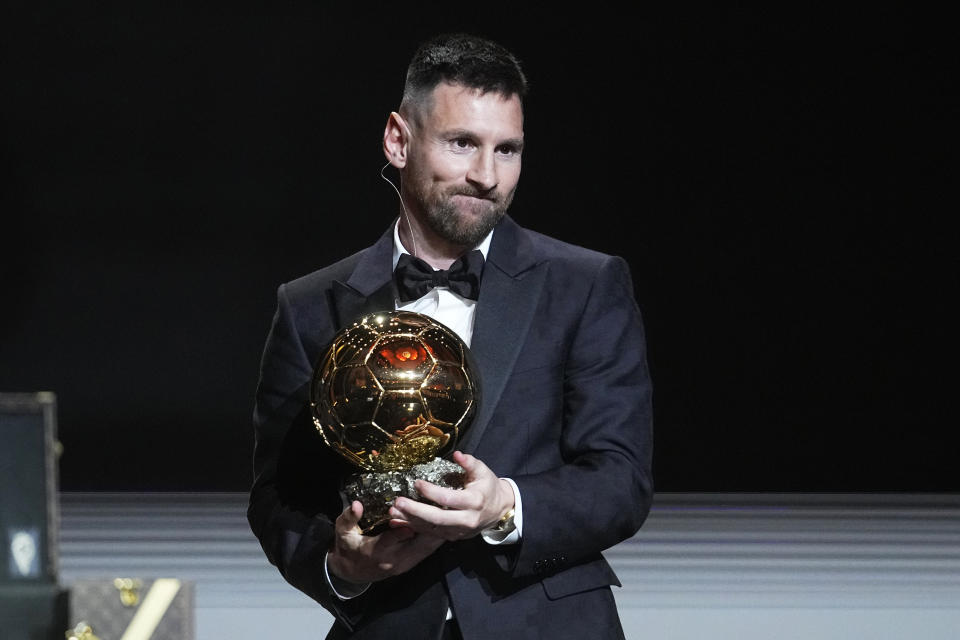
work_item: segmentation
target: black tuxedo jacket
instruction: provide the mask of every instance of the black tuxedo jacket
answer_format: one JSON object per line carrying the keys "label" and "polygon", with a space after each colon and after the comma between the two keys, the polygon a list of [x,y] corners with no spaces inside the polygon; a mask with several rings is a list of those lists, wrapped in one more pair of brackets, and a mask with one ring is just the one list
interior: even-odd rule
{"label": "black tuxedo jacket", "polygon": [[465,638],[623,638],[610,586],[620,584],[600,552],[635,534],[647,516],[652,496],[651,463],[652,433],[651,396],[643,329],[627,265],[622,259],[577,247],[519,227],[509,216],[495,229],[484,269],[470,348],[480,377],[481,403],[458,448],[481,458],[497,475],[515,480],[523,500],[523,535],[520,544],[493,546],[478,538],[447,544],[408,573],[376,583],[358,598],[342,602],[327,590],[322,561],[333,537],[333,522],[343,508],[338,492],[341,477],[356,471],[327,448],[309,420],[308,391],[315,364],[337,331],[367,313],[394,308],[392,279],[393,226],[373,246],[324,269],[280,286],[277,309],[264,351],[254,413],[255,477],[247,518],[268,557],[288,582],[318,601],[337,618],[329,638],[438,639],[448,605],[452,608]]}

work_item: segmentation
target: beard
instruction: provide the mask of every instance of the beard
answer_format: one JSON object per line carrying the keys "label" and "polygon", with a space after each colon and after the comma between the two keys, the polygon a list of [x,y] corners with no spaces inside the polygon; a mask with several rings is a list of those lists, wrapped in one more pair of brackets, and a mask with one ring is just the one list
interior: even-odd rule
{"label": "beard", "polygon": [[[427,226],[440,237],[453,244],[465,247],[473,247],[480,243],[504,216],[512,201],[515,190],[503,195],[483,195],[475,191],[459,187],[433,197],[421,199]],[[471,196],[478,199],[471,203],[471,211],[467,213],[462,212],[452,199],[458,195]]]}

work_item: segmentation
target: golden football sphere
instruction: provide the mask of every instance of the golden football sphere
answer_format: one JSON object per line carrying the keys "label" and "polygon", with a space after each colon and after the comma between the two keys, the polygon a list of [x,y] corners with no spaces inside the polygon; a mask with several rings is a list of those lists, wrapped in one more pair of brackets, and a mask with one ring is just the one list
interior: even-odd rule
{"label": "golden football sphere", "polygon": [[328,446],[358,467],[376,472],[406,469],[445,455],[452,451],[472,420],[479,397],[477,382],[471,367],[469,349],[456,333],[428,316],[410,311],[385,311],[365,316],[336,335],[315,368],[310,397],[314,424]]}

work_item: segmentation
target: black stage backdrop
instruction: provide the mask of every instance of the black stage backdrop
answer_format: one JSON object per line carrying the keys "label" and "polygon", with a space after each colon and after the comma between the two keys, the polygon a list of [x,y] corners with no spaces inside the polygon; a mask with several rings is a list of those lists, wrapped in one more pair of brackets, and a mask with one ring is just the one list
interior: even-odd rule
{"label": "black stage backdrop", "polygon": [[661,491],[957,491],[955,384],[956,234],[940,223],[949,211],[946,178],[956,176],[957,41],[943,16],[872,7],[860,13],[803,7],[680,13],[636,10],[629,14],[593,2],[564,13],[535,8],[368,5],[369,10],[329,9],[322,3],[123,3],[9,2],[2,23],[2,297],[0,301],[0,391],[53,390],[58,396],[63,490],[246,490],[251,480],[251,413],[258,363],[280,283],[354,252],[382,233],[396,210],[396,195],[380,177],[382,129],[389,111],[397,107],[407,60],[420,39],[441,30],[465,30],[499,39],[518,53],[531,79],[524,172],[512,212],[521,224],[628,259],[645,319],[655,386],[656,484]]}

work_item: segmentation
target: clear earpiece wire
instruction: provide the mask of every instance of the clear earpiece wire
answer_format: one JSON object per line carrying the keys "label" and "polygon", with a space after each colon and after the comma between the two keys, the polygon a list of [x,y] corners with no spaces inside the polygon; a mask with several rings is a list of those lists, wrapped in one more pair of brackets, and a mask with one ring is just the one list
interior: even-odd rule
{"label": "clear earpiece wire", "polygon": [[400,201],[404,216],[404,221],[406,222],[411,238],[413,245],[413,253],[414,257],[418,257],[418,250],[416,244],[415,234],[409,221],[407,211],[400,192],[396,185],[383,173],[389,165],[390,167],[390,162],[387,162],[381,169],[380,174],[383,179],[391,185],[397,194]]}

